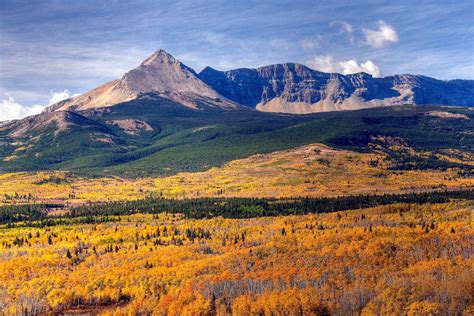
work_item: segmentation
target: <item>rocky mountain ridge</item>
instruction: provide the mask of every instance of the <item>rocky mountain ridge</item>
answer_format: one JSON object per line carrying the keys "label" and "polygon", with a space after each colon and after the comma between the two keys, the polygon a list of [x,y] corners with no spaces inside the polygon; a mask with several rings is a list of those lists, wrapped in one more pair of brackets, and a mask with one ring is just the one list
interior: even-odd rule
{"label": "rocky mountain ridge", "polygon": [[296,63],[276,64],[253,69],[245,68],[223,71],[207,67],[198,74],[165,51],[160,49],[142,62],[140,66],[128,72],[120,79],[111,81],[77,97],[62,101],[47,108],[46,112],[65,110],[80,111],[108,107],[139,98],[142,94],[153,93],[190,109],[202,109],[207,107],[228,110],[248,108],[266,112],[277,112],[299,114],[358,109],[409,104],[437,104],[463,106],[474,106],[474,80],[455,80],[445,81],[419,75],[409,74],[375,78],[366,73],[344,75],[336,73],[324,73]]}
{"label": "rocky mountain ridge", "polygon": [[267,112],[281,112],[297,114],[357,109],[408,104],[437,104],[467,106],[474,106],[474,80],[458,80],[444,81],[418,75],[400,75],[377,78],[365,73],[360,73],[345,75],[334,73],[325,73],[314,70],[302,64],[288,63],[266,66],[254,69],[245,68],[226,71],[220,71],[207,67],[198,74],[199,78],[227,98],[243,105]]}

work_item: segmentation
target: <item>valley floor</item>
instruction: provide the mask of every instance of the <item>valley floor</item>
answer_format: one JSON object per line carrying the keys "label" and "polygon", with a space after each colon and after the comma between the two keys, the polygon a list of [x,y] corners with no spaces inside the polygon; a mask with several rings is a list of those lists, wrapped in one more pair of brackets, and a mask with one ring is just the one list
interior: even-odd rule
{"label": "valley floor", "polygon": [[[221,167],[215,167],[203,172],[187,172],[168,177],[152,178],[126,179],[117,177],[90,178],[62,172],[14,173],[0,175],[0,200],[4,203],[19,203],[34,202],[83,204],[89,201],[98,202],[139,199],[151,194],[168,198],[188,198],[218,196],[225,197],[256,197],[333,196],[361,194],[371,194],[421,192],[435,190],[474,188],[474,177],[457,169],[435,170],[393,170],[387,156],[380,152],[366,153],[334,149],[321,144],[314,144],[268,154],[255,155],[247,158],[232,161]],[[463,163],[474,164],[472,158]],[[452,159],[444,156],[439,159]]]}
{"label": "valley floor", "polygon": [[272,315],[346,315],[350,314],[375,315],[472,315],[474,311],[473,291],[474,287],[474,231],[472,223],[473,201],[459,201],[442,204],[398,204],[353,211],[295,216],[266,217],[247,219],[224,219],[220,217],[202,220],[186,219],[178,214],[145,215],[141,214],[113,217],[114,221],[91,224],[65,224],[49,227],[0,227],[0,314],[55,312],[70,310],[92,310],[102,314],[211,315]]}

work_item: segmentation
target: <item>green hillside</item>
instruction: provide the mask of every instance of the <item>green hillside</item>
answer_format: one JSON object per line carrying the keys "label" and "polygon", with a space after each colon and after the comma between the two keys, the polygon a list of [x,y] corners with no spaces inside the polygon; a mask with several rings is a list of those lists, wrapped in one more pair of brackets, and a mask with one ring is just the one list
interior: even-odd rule
{"label": "green hillside", "polygon": [[[47,170],[58,169],[90,174],[114,174],[132,177],[146,175],[168,175],[183,171],[196,171],[219,165],[234,159],[246,157],[258,153],[265,153],[317,142],[336,147],[362,151],[372,150],[377,136],[390,137],[420,151],[440,152],[446,149],[456,149],[474,154],[474,137],[472,137],[474,112],[466,108],[451,108],[436,106],[414,106],[369,109],[356,111],[333,112],[301,116],[263,113],[250,110],[232,111],[215,110],[207,108],[198,111],[186,108],[156,97],[139,99],[100,111],[80,113],[90,119],[87,124],[73,124],[65,131],[56,133],[54,124],[42,130],[18,139],[11,139],[11,129],[0,130],[0,168],[1,172]],[[441,161],[434,157],[416,157],[389,151],[387,144],[381,144],[399,163],[398,168],[444,168],[454,166],[471,168],[465,165]],[[134,119],[146,122],[153,130],[142,130],[133,135],[110,123],[110,120]],[[464,118],[442,118],[425,114],[432,111],[441,111],[462,114]]]}

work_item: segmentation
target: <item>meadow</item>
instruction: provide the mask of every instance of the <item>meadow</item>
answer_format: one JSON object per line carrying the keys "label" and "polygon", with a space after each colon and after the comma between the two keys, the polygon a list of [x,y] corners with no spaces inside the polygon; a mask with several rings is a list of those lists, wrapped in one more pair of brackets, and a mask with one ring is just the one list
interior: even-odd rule
{"label": "meadow", "polygon": [[[168,198],[229,197],[285,197],[300,196],[321,197],[362,194],[388,194],[461,189],[474,187],[474,178],[460,168],[398,170],[392,168],[393,163],[385,152],[363,153],[332,148],[321,144],[312,144],[297,148],[265,154],[254,155],[250,157],[232,161],[220,167],[214,167],[202,172],[183,172],[172,176],[158,177],[128,178],[113,176],[102,176],[94,177],[66,172],[61,172],[7,173],[0,176],[0,199],[2,204],[29,203],[62,203],[75,206],[89,202],[101,202],[138,199],[153,195]],[[471,164],[473,160],[465,159],[464,164]],[[448,161],[447,157],[440,156],[444,161]]]}

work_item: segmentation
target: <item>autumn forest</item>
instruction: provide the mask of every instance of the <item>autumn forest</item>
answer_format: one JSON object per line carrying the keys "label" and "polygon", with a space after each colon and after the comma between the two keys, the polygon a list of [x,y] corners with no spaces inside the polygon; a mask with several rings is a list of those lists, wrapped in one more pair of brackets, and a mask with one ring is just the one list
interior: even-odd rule
{"label": "autumn forest", "polygon": [[406,314],[411,315],[472,314],[473,251],[472,202],[459,201],[435,204],[399,204],[332,213],[237,219],[214,218],[208,219],[187,219],[179,214],[139,214],[111,217],[111,221],[77,225],[64,223],[55,226],[15,228],[1,231],[0,295],[4,298],[0,306],[5,314],[35,313],[93,308],[104,314],[233,315],[275,314],[296,315],[363,314]]}

